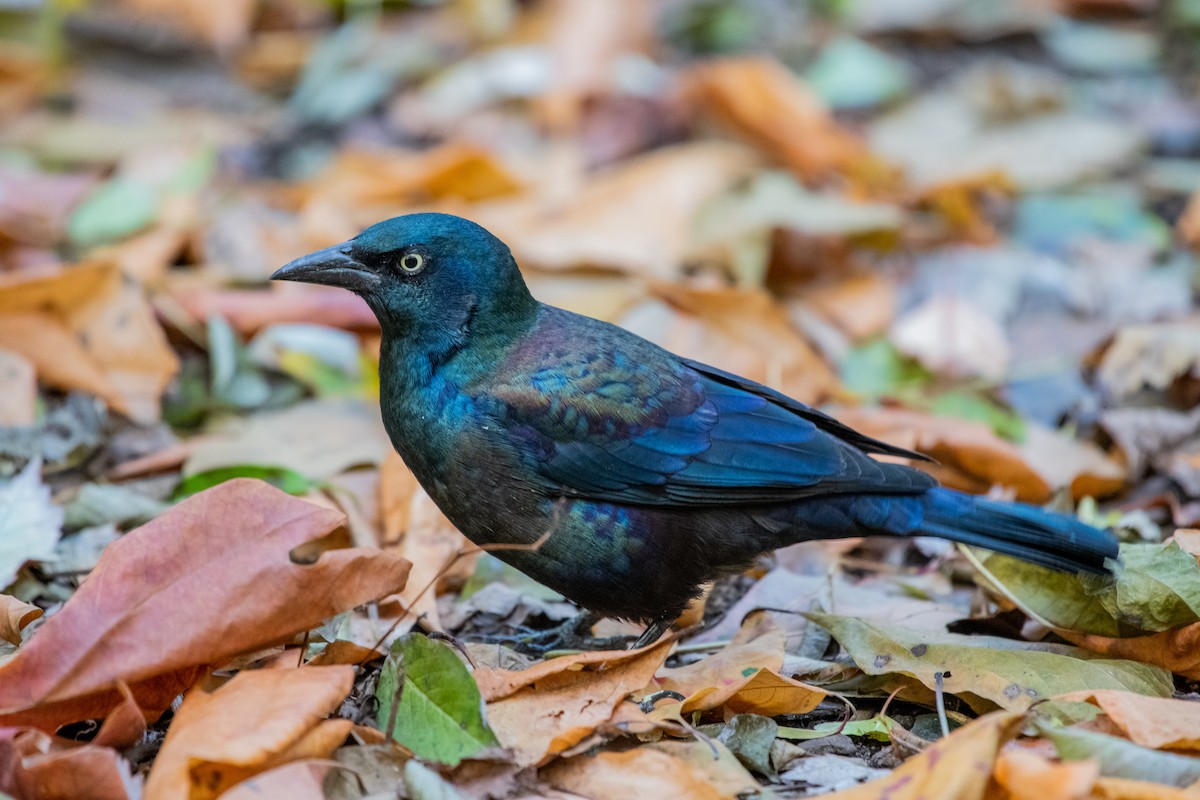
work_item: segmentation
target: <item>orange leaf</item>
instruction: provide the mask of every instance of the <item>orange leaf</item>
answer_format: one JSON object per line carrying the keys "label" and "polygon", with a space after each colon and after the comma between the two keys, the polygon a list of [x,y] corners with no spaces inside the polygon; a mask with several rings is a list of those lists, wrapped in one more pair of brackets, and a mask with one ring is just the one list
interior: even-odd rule
{"label": "orange leaf", "polygon": [[[123,800],[137,795],[129,764],[113,749],[93,744],[78,745],[51,737],[41,732],[27,730],[20,732],[12,743],[0,741],[0,764],[11,756],[3,751],[11,749],[11,755],[16,761],[11,779],[12,786],[2,787],[19,797],[34,800],[57,800],[61,798],[87,798],[91,800]],[[0,787],[4,777],[0,776]]]}
{"label": "orange leaf", "polygon": [[[610,800],[643,800],[647,798],[687,798],[691,800],[723,800],[738,794],[723,791],[713,783],[709,774],[699,766],[652,747],[640,747],[622,752],[601,752],[591,756],[580,756],[556,763],[542,771],[542,777],[555,788],[586,797]],[[757,787],[744,786],[743,791]]]}
{"label": "orange leaf", "polygon": [[1113,778],[1101,778],[1094,787],[1092,797],[1098,800],[1200,800],[1200,788],[1195,785],[1183,789],[1163,785],[1127,779]]}
{"label": "orange leaf", "polygon": [[220,795],[222,800],[262,800],[266,798],[286,798],[290,800],[324,800],[323,784],[326,775],[334,766],[333,762],[327,761],[296,761],[264,771],[239,783]]}
{"label": "orange leaf", "polygon": [[353,686],[354,671],[351,666],[335,666],[240,672],[222,687],[209,694],[198,688],[189,693],[176,713],[146,784],[146,800],[173,798],[212,798],[248,777],[285,762],[307,758],[327,758],[344,740],[353,724],[348,720],[327,720],[323,719],[338,707]]}
{"label": "orange leaf", "polygon": [[766,153],[777,159],[806,181],[822,181],[834,174],[873,172],[883,178],[890,170],[870,154],[863,141],[838,126],[821,100],[797,77],[777,61],[766,58],[741,58],[708,62],[692,69],[686,78],[690,103],[707,111]]}
{"label": "orange leaf", "polygon": [[[0,724],[28,724],[51,728],[74,720],[104,716],[120,700],[114,685],[124,680],[145,708],[162,707],[193,679],[196,665],[218,665],[238,654],[288,639],[341,612],[402,589],[410,565],[405,560],[383,552],[359,548],[328,549],[337,542],[320,538],[340,529],[344,516],[287,495],[263,482],[239,479],[200,493],[110,545],[83,586],[0,671]],[[302,546],[312,554],[311,562],[299,563],[288,556]]]}
{"label": "orange leaf", "polygon": [[14,352],[0,349],[0,427],[21,426],[33,425],[36,421],[38,396],[36,374],[33,364],[29,360]]}
{"label": "orange leaf", "polygon": [[1100,707],[1125,736],[1136,744],[1155,749],[1200,750],[1200,711],[1194,702],[1165,698],[1152,697],[1116,690],[1077,691],[1057,698],[1066,701],[1091,702]]}
{"label": "orange leaf", "polygon": [[24,357],[34,365],[40,379],[59,388],[83,390],[98,395],[116,409],[145,424],[158,420],[160,395],[178,368],[178,362],[138,285],[126,282],[116,264],[96,262],[34,275],[0,276],[0,346]]}
{"label": "orange leaf", "polygon": [[1100,765],[1094,760],[1075,761],[1055,763],[1027,749],[1016,749],[1002,751],[995,764],[994,778],[1008,792],[1010,800],[1084,800],[1089,797],[1100,772]]}
{"label": "orange leaf", "polygon": [[997,754],[1000,748],[1015,735],[1025,715],[1013,712],[993,712],[959,729],[909,760],[885,777],[851,789],[826,795],[829,800],[872,800],[876,798],[891,800],[982,800],[989,784]]}
{"label": "orange leaf", "polygon": [[1161,667],[1182,676],[1200,680],[1200,623],[1194,623],[1185,627],[1146,636],[1118,639],[1063,630],[1056,632],[1078,646],[1117,658],[1134,660]]}
{"label": "orange leaf", "polygon": [[480,667],[474,670],[473,676],[485,701],[489,702],[507,697],[522,689],[566,672],[577,672],[593,667],[597,670],[614,667],[628,661],[633,660],[662,645],[662,641],[637,650],[587,651],[539,662],[524,670],[511,670],[489,667]]}
{"label": "orange leaf", "polygon": [[513,752],[515,761],[521,765],[534,765],[575,745],[611,718],[615,707],[629,695],[644,688],[665,659],[673,645],[668,639],[599,670],[563,669],[543,675],[528,685],[498,700],[490,701],[487,706],[487,718],[500,743]]}

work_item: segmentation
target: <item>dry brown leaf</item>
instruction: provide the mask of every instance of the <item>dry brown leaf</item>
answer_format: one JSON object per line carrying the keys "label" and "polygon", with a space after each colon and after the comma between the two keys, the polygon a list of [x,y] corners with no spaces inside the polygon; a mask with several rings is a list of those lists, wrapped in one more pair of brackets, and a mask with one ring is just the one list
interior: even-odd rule
{"label": "dry brown leaf", "polygon": [[1096,800],[1198,800],[1200,796],[1200,788],[1195,785],[1184,789],[1134,780],[1117,778],[1101,778],[1094,787],[1092,797]]}
{"label": "dry brown leaf", "polygon": [[307,322],[352,330],[366,331],[379,329],[377,319],[363,300],[355,294],[336,288],[295,284],[284,285],[276,284],[269,290],[219,290],[184,288],[172,291],[171,297],[195,320],[204,320],[213,314],[222,317],[238,332],[248,336],[273,323]]}
{"label": "dry brown leaf", "polygon": [[1200,316],[1176,321],[1130,325],[1119,330],[1100,356],[1096,369],[1096,381],[1112,400],[1117,401],[1136,394],[1146,388],[1159,391],[1167,389],[1179,378],[1189,376],[1194,380],[1200,379]]}
{"label": "dry brown leaf", "polygon": [[1200,529],[1181,529],[1176,530],[1171,538],[1176,542],[1182,550],[1200,559]]}
{"label": "dry brown leaf", "polygon": [[703,289],[656,283],[653,290],[666,302],[651,301],[639,306],[621,320],[622,325],[676,353],[728,370],[776,389],[805,403],[814,404],[828,398],[838,390],[839,383],[832,371],[790,323],[784,310],[772,297],[762,291],[730,288]]}
{"label": "dry brown leaf", "polygon": [[579,756],[558,762],[541,771],[541,777],[553,787],[585,797],[609,800],[644,800],[648,798],[687,798],[691,800],[727,800],[732,796],[721,791],[711,782],[708,774],[698,767],[651,747],[639,747],[625,752],[603,752],[588,756]]}
{"label": "dry brown leaf", "polygon": [[121,0],[121,10],[134,17],[154,20],[177,30],[189,39],[199,39],[218,51],[228,51],[244,42],[250,33],[258,4],[255,0],[228,0],[218,3],[213,3],[206,0]]}
{"label": "dry brown leaf", "polygon": [[512,751],[514,760],[521,765],[535,765],[574,746],[611,718],[615,707],[631,694],[645,688],[674,645],[667,639],[599,670],[568,669],[551,672],[501,699],[488,701],[487,718],[501,744]]}
{"label": "dry brown leaf", "polygon": [[380,490],[385,542],[398,542],[387,549],[409,561],[413,566],[406,587],[399,597],[410,613],[409,619],[423,618],[427,625],[438,631],[442,629],[437,603],[438,587],[451,574],[463,580],[473,569],[474,557],[466,557],[455,560],[456,553],[473,548],[472,543],[455,528],[418,484],[415,477],[394,451],[389,451],[380,469]]}
{"label": "dry brown leaf", "polygon": [[659,149],[589,178],[582,191],[566,201],[548,205],[539,198],[527,198],[472,207],[458,211],[489,229],[510,246],[521,267],[555,271],[593,267],[621,270],[637,276],[671,279],[677,276],[694,242],[693,222],[701,206],[750,172],[757,162],[754,153],[739,145],[717,142],[698,142]]}
{"label": "dry brown leaf", "polygon": [[193,688],[176,713],[146,783],[146,800],[198,800],[214,798],[223,791],[256,774],[286,762],[307,758],[328,758],[345,739],[352,726],[351,720],[324,720],[341,704],[354,684],[354,669],[348,665],[260,671],[242,671],[213,693]]}
{"label": "dry brown leaf", "polygon": [[91,800],[125,800],[132,797],[140,797],[139,787],[131,774],[131,767],[115,749],[94,744],[85,744],[57,738],[40,731],[25,729],[10,730],[11,736],[0,735],[0,792],[7,792],[23,800],[65,800],[69,798],[87,798]]}
{"label": "dry brown leaf", "polygon": [[687,100],[698,110],[708,112],[767,154],[781,162],[807,182],[821,182],[836,174],[852,174],[890,180],[890,169],[870,154],[864,142],[838,126],[823,103],[813,91],[779,62],[766,58],[742,58],[708,62],[694,68],[685,76]]}
{"label": "dry brown leaf", "polygon": [[1064,701],[1090,702],[1100,707],[1121,733],[1135,743],[1152,749],[1200,750],[1200,710],[1194,701],[1151,697],[1115,690],[1096,690],[1070,693],[1057,698]]}
{"label": "dry brown leaf", "polygon": [[1193,249],[1200,250],[1200,189],[1191,196],[1191,197],[1177,223],[1177,230],[1184,243]]}
{"label": "dry brown leaf", "polygon": [[235,655],[288,639],[339,613],[402,589],[410,566],[401,558],[374,550],[335,547],[343,515],[292,497],[260,481],[238,479],[196,495],[110,545],[83,586],[0,671],[0,724],[27,724],[50,728],[79,719],[103,717],[118,703],[117,681],[127,682],[143,708],[160,710],[194,679],[197,665],[219,665]]}
{"label": "dry brown leaf", "polygon": [[6,350],[0,350],[0,428],[14,426],[27,426],[35,423],[37,406],[37,382],[35,368],[31,362],[19,354]]}
{"label": "dry brown leaf", "polygon": [[875,800],[879,798],[890,800],[982,800],[988,788],[997,754],[1001,747],[1017,733],[1025,715],[1011,712],[995,712],[984,716],[955,731],[904,763],[886,777],[851,789],[826,795],[829,800]]}
{"label": "dry brown leaf", "polygon": [[1188,678],[1200,680],[1200,622],[1184,627],[1147,636],[1117,639],[1094,635],[1087,635],[1065,630],[1055,631],[1060,635],[1080,647],[1117,658],[1133,660],[1161,667],[1169,671]]}
{"label": "dry brown leaf", "polygon": [[1026,422],[1024,439],[1019,446],[1020,453],[1050,487],[1069,487],[1073,498],[1077,499],[1086,496],[1103,498],[1119,492],[1127,482],[1127,470],[1091,442],[1073,439],[1051,429]]}
{"label": "dry brown leaf", "polygon": [[755,713],[771,716],[810,711],[825,698],[826,692],[777,674],[783,664],[788,632],[765,614],[757,614],[748,619],[733,642],[712,655],[685,666],[660,670],[654,679],[658,688],[677,692],[684,696],[681,712],[685,714],[723,707],[730,713]]}
{"label": "dry brown leaf", "polygon": [[0,594],[0,639],[14,645],[19,645],[22,640],[21,631],[30,623],[44,614],[42,609],[11,596]]}
{"label": "dry brown leaf", "polygon": [[88,172],[60,173],[46,173],[0,167],[0,185],[4,190],[0,195],[0,237],[27,244],[53,247],[65,236],[68,219],[72,210],[97,182],[97,174]]}
{"label": "dry brown leaf", "polygon": [[897,305],[896,287],[892,281],[875,273],[867,273],[849,277],[835,283],[826,283],[805,287],[798,298],[805,304],[809,305],[851,339],[858,340],[883,333],[893,321]]}
{"label": "dry brown leaf", "polygon": [[484,700],[490,702],[508,697],[525,688],[567,672],[576,672],[588,670],[597,671],[613,667],[638,658],[661,646],[666,639],[639,649],[631,650],[587,651],[539,662],[525,669],[517,670],[480,666],[472,672]]}
{"label": "dry brown leaf", "polygon": [[996,782],[1007,791],[1009,800],[1085,800],[1091,796],[1092,789],[1100,775],[1100,765],[1094,760],[1075,761],[1055,763],[1027,749],[1010,749],[1002,750],[996,761],[994,775]]}
{"label": "dry brown leaf", "polygon": [[60,388],[92,392],[137,422],[148,423],[158,420],[160,395],[178,368],[178,362],[139,287],[123,279],[119,267],[110,263],[94,262],[35,276],[0,276],[0,347],[19,354],[33,363],[41,380]]}
{"label": "dry brown leaf", "polygon": [[1015,489],[1018,499],[1028,502],[1044,502],[1050,497],[1051,489],[1023,458],[1015,445],[998,437],[987,425],[949,417],[936,417],[914,411],[889,408],[844,408],[834,414],[840,421],[865,434],[893,444],[927,453],[939,462],[928,469],[945,484],[953,488],[981,493],[996,485]]}
{"label": "dry brown leaf", "polygon": [[326,796],[323,787],[325,777],[334,767],[334,763],[328,760],[310,760],[293,762],[264,771],[237,784],[221,794],[221,800],[263,800],[267,798],[286,798],[290,800],[323,800]]}

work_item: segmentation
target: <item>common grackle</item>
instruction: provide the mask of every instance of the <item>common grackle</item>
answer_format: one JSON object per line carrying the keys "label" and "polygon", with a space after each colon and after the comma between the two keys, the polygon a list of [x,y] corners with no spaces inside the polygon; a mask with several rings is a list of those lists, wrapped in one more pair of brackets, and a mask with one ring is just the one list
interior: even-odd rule
{"label": "common grackle", "polygon": [[529,544],[550,533],[538,549],[498,551],[497,556],[594,613],[650,623],[642,641],[654,641],[708,579],[744,566],[765,551],[800,541],[875,534],[933,536],[990,549],[1060,570],[1101,572],[1118,551],[1114,537],[1067,516],[1016,503],[994,501],[945,489],[920,469],[874,460],[872,454],[922,459],[920,455],[862,435],[830,417],[767,387],[699,362],[679,357],[621,328],[540,303],[532,297],[507,246],[482,227],[452,215],[426,213],[397,217],[372,226],[348,242],[300,258],[279,269],[271,278],[341,286],[362,296],[379,319],[383,333],[380,366],[381,408],[391,442],[445,515],[475,543]]}

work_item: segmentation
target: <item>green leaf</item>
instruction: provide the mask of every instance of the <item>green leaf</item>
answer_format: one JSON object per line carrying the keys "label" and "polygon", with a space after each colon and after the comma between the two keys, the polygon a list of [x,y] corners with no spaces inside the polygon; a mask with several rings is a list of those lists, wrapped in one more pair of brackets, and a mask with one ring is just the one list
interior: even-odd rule
{"label": "green leaf", "polygon": [[772,718],[754,714],[736,714],[725,725],[705,725],[701,730],[728,747],[730,751],[746,768],[767,776],[775,776],[770,760],[770,751],[780,727]]}
{"label": "green leaf", "polygon": [[915,360],[900,353],[891,342],[885,339],[874,339],[849,350],[841,360],[839,366],[842,380],[847,389],[868,398],[876,398],[911,393],[929,384],[933,379],[933,375]]}
{"label": "green leaf", "polygon": [[1037,726],[1041,734],[1053,742],[1061,759],[1069,760],[1095,759],[1100,765],[1101,775],[1182,787],[1187,787],[1200,780],[1200,759],[1162,752],[1140,746],[1121,738],[1100,733],[1070,728],[1059,728],[1038,721]]}
{"label": "green leaf", "polygon": [[906,63],[871,45],[860,39],[848,36],[838,36],[827,43],[817,58],[805,72],[805,78],[815,91],[833,108],[867,108],[890,100],[906,92],[912,81],[911,71]]}
{"label": "green leaf", "polygon": [[386,728],[395,708],[392,736],[420,758],[453,766],[490,748],[499,747],[499,743],[484,719],[482,700],[477,685],[458,656],[448,644],[411,632],[395,642],[381,674],[377,692],[380,726]]}
{"label": "green leaf", "polygon": [[1173,541],[1163,544],[1122,544],[1120,550],[1120,563],[1115,565],[1115,580],[1107,576],[1079,575],[1050,570],[1008,557],[993,554],[982,562],[993,583],[1025,610],[1055,626],[1079,632],[1114,637],[1131,637],[1170,630],[1200,621],[1200,568],[1195,557],[1184,551]]}
{"label": "green leaf", "polygon": [[890,741],[891,728],[897,724],[892,718],[885,716],[876,716],[868,719],[849,721],[844,726],[839,722],[820,722],[810,729],[780,727],[777,732],[778,738],[793,740],[809,740],[822,738],[840,733],[849,736],[864,737],[882,741]]}
{"label": "green leaf", "polygon": [[257,465],[238,465],[211,469],[191,475],[181,480],[172,495],[172,499],[178,501],[222,483],[237,478],[252,478],[264,481],[287,493],[299,496],[321,486],[321,482],[312,480],[300,473],[284,467]]}
{"label": "green leaf", "polygon": [[1022,418],[1014,412],[1003,407],[985,395],[968,391],[952,390],[937,395],[930,402],[929,409],[934,415],[954,417],[987,424],[998,436],[1019,443],[1025,438],[1025,424]]}
{"label": "green leaf", "polygon": [[156,218],[159,199],[157,191],[145,183],[115,177],[91,192],[72,214],[68,224],[69,237],[74,244],[84,247],[88,247],[120,239],[130,235],[149,225]]}
{"label": "green leaf", "polygon": [[1161,697],[1170,697],[1174,689],[1170,674],[1162,669],[1131,661],[1103,658],[1071,646],[1021,642],[990,636],[970,636],[905,629],[894,625],[882,626],[866,619],[808,612],[807,618],[828,629],[862,671],[871,676],[898,674],[910,676],[932,691],[936,687],[935,673],[943,673],[945,692],[962,697],[976,711],[990,710],[997,706],[1010,710],[1022,710],[1039,700],[1075,690],[1114,689]]}

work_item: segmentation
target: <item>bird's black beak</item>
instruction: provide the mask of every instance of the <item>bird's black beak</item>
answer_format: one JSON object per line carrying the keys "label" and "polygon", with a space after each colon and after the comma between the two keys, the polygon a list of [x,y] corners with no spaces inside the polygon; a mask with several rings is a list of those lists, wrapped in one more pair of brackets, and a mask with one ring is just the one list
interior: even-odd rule
{"label": "bird's black beak", "polygon": [[359,293],[371,291],[381,284],[382,279],[379,274],[350,256],[350,246],[348,242],[308,254],[289,263],[277,270],[270,276],[270,280],[284,280],[336,286]]}

